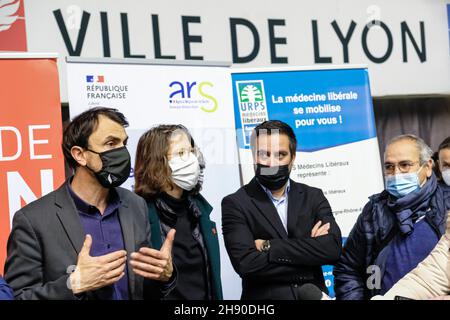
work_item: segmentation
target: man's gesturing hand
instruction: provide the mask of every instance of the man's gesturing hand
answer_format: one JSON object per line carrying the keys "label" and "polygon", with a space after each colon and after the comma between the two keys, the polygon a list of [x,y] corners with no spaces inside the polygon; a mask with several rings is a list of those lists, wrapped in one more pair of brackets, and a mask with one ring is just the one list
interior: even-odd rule
{"label": "man's gesturing hand", "polygon": [[160,250],[142,247],[138,252],[132,253],[130,263],[135,273],[145,278],[155,280],[164,281],[168,281],[172,275],[173,271],[172,256],[172,248],[175,235],[175,229],[171,229],[167,235],[167,237]]}
{"label": "man's gesturing hand", "polygon": [[113,252],[109,254],[97,257],[90,257],[90,251],[92,244],[92,237],[87,234],[82,248],[78,256],[77,265],[74,272],[70,276],[70,286],[74,294],[95,290],[115,283],[125,275],[126,257],[126,251],[122,250]]}

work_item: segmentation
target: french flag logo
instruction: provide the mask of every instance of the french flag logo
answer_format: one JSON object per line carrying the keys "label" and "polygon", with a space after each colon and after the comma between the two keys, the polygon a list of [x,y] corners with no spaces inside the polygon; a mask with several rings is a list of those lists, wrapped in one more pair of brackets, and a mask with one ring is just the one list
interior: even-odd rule
{"label": "french flag logo", "polygon": [[97,76],[91,75],[87,75],[86,78],[86,82],[89,83],[104,83],[105,81],[105,79],[103,75],[95,75]]}

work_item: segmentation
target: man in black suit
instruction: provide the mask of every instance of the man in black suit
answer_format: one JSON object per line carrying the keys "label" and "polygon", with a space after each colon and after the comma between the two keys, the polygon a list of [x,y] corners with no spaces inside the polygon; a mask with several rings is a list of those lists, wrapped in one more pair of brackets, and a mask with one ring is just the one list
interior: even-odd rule
{"label": "man in black suit", "polygon": [[233,194],[229,195],[222,200],[222,217],[223,231],[226,248],[234,268],[241,277],[243,286],[242,299],[265,299],[288,300],[299,299],[298,289],[302,284],[311,283],[319,287],[322,291],[327,292],[321,266],[337,262],[341,252],[341,237],[340,230],[335,221],[329,204],[321,190],[288,179],[295,159],[297,141],[293,129],[283,122],[273,120],[263,122],[254,129],[251,136],[251,145],[255,166],[255,177],[246,185]]}
{"label": "man in black suit", "polygon": [[114,109],[101,107],[91,109],[74,118],[65,130],[63,138],[63,150],[66,160],[74,170],[74,174],[58,189],[24,207],[15,214],[7,248],[8,253],[5,269],[5,277],[13,289],[16,299],[100,299],[111,300],[142,299],[146,292],[150,298],[157,298],[170,290],[175,282],[171,254],[174,230],[170,232],[160,251],[149,248],[150,231],[145,200],[125,189],[119,187],[129,176],[131,167],[130,158],[126,145],[128,137],[125,130],[128,123],[123,114]]}

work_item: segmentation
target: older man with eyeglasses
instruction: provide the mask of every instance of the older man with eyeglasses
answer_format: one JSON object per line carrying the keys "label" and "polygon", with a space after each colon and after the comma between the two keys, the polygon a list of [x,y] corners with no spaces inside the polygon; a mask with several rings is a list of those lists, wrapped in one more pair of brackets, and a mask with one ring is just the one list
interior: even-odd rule
{"label": "older man with eyeglasses", "polygon": [[433,171],[432,151],[423,140],[413,135],[402,135],[392,139],[388,144],[384,156],[385,191],[370,197],[349,236],[345,244],[342,255],[334,270],[336,296],[338,300],[363,300],[388,291],[396,282],[413,269],[426,257],[436,245],[441,237],[445,233],[447,212],[450,206],[450,194],[439,185]]}

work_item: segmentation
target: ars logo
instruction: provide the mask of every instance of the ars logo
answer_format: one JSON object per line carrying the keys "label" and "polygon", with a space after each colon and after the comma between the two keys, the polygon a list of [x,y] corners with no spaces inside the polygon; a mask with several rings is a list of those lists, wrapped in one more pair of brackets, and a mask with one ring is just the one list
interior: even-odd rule
{"label": "ars logo", "polygon": [[0,51],[27,51],[27,46],[25,22],[24,5],[23,0],[0,0]]}
{"label": "ars logo", "polygon": [[213,96],[205,92],[205,87],[213,88],[214,84],[208,81],[205,81],[198,83],[196,81],[183,83],[179,81],[174,81],[170,83],[169,87],[173,90],[170,94],[169,99],[169,104],[177,104],[184,105],[192,107],[197,107],[201,110],[207,113],[211,113],[215,112],[218,108],[218,103],[217,99]]}

